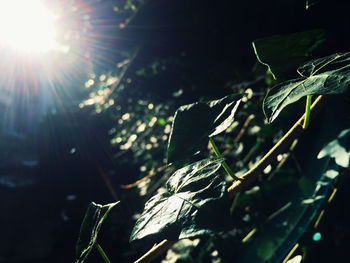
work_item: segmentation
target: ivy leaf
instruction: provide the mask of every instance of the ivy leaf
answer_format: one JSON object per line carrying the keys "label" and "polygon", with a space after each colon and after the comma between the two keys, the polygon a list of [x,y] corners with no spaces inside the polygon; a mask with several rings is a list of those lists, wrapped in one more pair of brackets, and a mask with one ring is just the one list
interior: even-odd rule
{"label": "ivy leaf", "polygon": [[[282,189],[275,188],[267,192],[265,190],[265,184],[261,185],[261,193],[255,194],[253,202],[258,198],[263,196],[265,202],[261,205],[260,210],[263,214],[270,215],[258,228],[255,235],[251,237],[247,245],[238,247],[237,257],[232,257],[232,262],[281,262],[291,250],[294,245],[303,235],[315,218],[317,211],[321,210],[322,204],[325,200],[323,197],[329,196],[332,184],[339,173],[339,167],[328,155],[321,159],[316,157],[324,145],[326,145],[340,134],[338,138],[342,136],[346,136],[345,132],[340,133],[343,129],[348,120],[348,102],[344,99],[340,99],[332,96],[327,102],[327,106],[332,109],[336,108],[341,110],[329,110],[324,112],[323,118],[319,120],[318,132],[313,135],[312,140],[304,141],[304,152],[302,158],[302,168],[297,178],[294,171],[292,176],[288,176],[290,181],[289,185],[285,184],[275,184]],[[277,182],[282,180],[287,183],[284,178],[286,174],[282,171],[277,176],[277,173],[271,182],[277,180]],[[252,204],[251,202],[246,202],[244,206]],[[263,204],[269,203],[268,208]],[[244,192],[240,197],[244,198]],[[266,186],[270,186],[267,182]]]}
{"label": "ivy leaf", "polygon": [[178,164],[182,164],[188,160],[193,155],[197,152],[206,148],[210,136],[214,136],[222,132],[232,125],[234,120],[234,116],[240,103],[242,96],[240,95],[230,95],[220,99],[207,102],[198,102],[193,104],[182,106],[176,111],[168,144],[167,153],[168,162],[171,163],[175,162]]}
{"label": "ivy leaf", "polygon": [[144,211],[136,223],[130,237],[130,241],[141,239],[147,236],[156,234],[156,238],[163,239],[173,240],[196,237],[200,235],[211,234],[223,228],[229,217],[228,212],[229,210],[226,202],[225,187],[225,182],[222,176],[218,172],[221,165],[222,159],[213,159],[209,158],[194,163],[178,170],[170,177],[166,184],[167,191],[156,195],[149,200],[145,205]]}
{"label": "ivy leaf", "polygon": [[326,157],[324,156],[329,156],[335,160],[336,164],[345,168],[349,168],[350,164],[350,151],[347,151],[346,147],[344,145],[345,137],[349,136],[350,130],[350,129],[345,129],[347,130],[343,130],[338,136],[337,139],[333,140],[326,145],[319,153],[317,157],[318,159]]}
{"label": "ivy leaf", "polygon": [[326,40],[326,34],[324,30],[318,29],[302,32],[286,35],[276,35],[256,40],[252,43],[257,58],[259,62],[267,66],[275,79],[281,77],[291,72],[295,72],[298,66],[310,59],[312,55],[322,48],[324,43]]}
{"label": "ivy leaf", "polygon": [[76,246],[76,263],[83,263],[87,258],[91,251],[95,245],[97,240],[97,236],[99,232],[103,222],[106,218],[113,207],[117,205],[119,201],[117,202],[104,205],[97,204],[93,202],[89,205],[84,217],[80,230],[79,237]]}
{"label": "ivy leaf", "polygon": [[301,98],[308,95],[313,95],[340,94],[346,91],[350,84],[350,52],[347,53],[338,53],[322,58],[310,61],[299,67],[298,72],[302,78],[300,78],[289,80],[278,84],[270,90],[264,100],[263,105],[264,112],[270,123],[275,120],[275,119],[286,106],[297,101]]}

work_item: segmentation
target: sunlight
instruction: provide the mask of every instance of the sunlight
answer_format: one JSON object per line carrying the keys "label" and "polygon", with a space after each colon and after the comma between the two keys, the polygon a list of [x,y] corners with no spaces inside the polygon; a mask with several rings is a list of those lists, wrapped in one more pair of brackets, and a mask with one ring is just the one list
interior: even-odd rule
{"label": "sunlight", "polygon": [[57,48],[58,46],[55,39],[56,35],[54,23],[55,17],[48,11],[40,0],[0,0],[0,47],[4,47],[13,49],[17,51],[32,53],[32,52],[41,53]]}

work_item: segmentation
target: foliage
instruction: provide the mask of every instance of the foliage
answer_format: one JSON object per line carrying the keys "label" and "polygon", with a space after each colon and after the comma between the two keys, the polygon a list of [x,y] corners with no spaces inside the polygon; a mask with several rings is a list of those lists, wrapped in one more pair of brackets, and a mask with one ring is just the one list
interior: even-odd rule
{"label": "foliage", "polygon": [[335,159],[336,164],[340,166],[345,168],[349,168],[350,162],[350,151],[347,151],[347,147],[343,145],[345,140],[350,132],[350,128],[345,130],[341,131],[337,138],[328,143],[322,150],[318,153],[317,158],[323,158],[327,156],[328,156]]}
{"label": "foliage", "polygon": [[270,122],[274,120],[286,106],[297,101],[301,98],[308,95],[315,95],[340,94],[346,92],[349,85],[350,53],[338,53],[329,56],[309,61],[298,68],[298,72],[301,78],[289,80],[278,84],[271,89],[264,100],[263,106],[265,114]]}
{"label": "foliage", "polygon": [[253,46],[256,56],[260,63],[267,65],[270,71],[273,75],[275,79],[284,77],[297,69],[300,65],[308,60],[323,47],[326,40],[326,31],[319,29],[286,35],[276,35],[256,40],[253,42]]}
{"label": "foliage", "polygon": [[218,172],[221,165],[221,160],[217,159],[205,159],[187,166],[178,170],[171,176],[166,184],[167,189],[166,192],[158,194],[150,199],[145,205],[144,211],[138,220],[131,235],[130,241],[142,238],[149,235],[155,234],[159,237],[166,239],[174,240],[186,238],[191,238],[205,234],[212,234],[224,227],[222,223],[226,221],[224,216],[218,217],[221,219],[217,221],[218,215],[224,215],[223,211],[224,205],[223,201],[225,190],[225,182],[222,177]]}
{"label": "foliage", "polygon": [[97,237],[102,225],[102,224],[107,217],[113,207],[117,205],[120,202],[111,203],[106,205],[102,205],[92,202],[89,206],[84,217],[81,227],[79,236],[76,247],[76,263],[81,263],[85,262],[91,251],[97,244]]}
{"label": "foliage", "polygon": [[[305,133],[308,139],[301,139],[294,156],[294,146],[278,155],[278,165],[274,160],[266,167],[253,188],[241,191],[236,197],[229,209],[226,192],[227,182],[233,182],[219,172],[225,162],[223,158],[213,158],[207,149],[209,138],[214,136],[220,146],[213,149],[218,156],[221,150],[238,177],[251,169],[278,140],[283,132],[294,122],[288,121],[296,116],[294,110],[285,111],[285,118],[281,118],[281,127],[265,124],[258,108],[262,101],[264,112],[270,123],[276,119],[285,107],[296,102],[304,96],[315,95],[347,94],[350,53],[324,54],[328,36],[322,28],[288,35],[278,35],[253,41],[253,45],[258,61],[267,66],[278,82],[273,88],[256,80],[264,78],[260,76],[247,84],[240,83],[230,88],[229,94],[233,91],[238,94],[248,91],[247,96],[229,95],[218,100],[208,100],[218,96],[204,96],[206,100],[190,104],[182,97],[183,89],[172,90],[170,97],[162,100],[133,90],[137,85],[144,85],[167,74],[172,66],[179,67],[183,61],[180,57],[173,60],[158,59],[140,67],[136,53],[130,52],[117,70],[100,75],[88,89],[92,89],[90,96],[81,106],[86,107],[95,106],[95,114],[110,114],[116,124],[110,131],[112,147],[119,149],[117,160],[123,163],[123,157],[130,153],[125,159],[132,158],[132,162],[141,168],[139,177],[148,175],[127,187],[137,186],[141,191],[136,198],[142,204],[145,200],[139,196],[150,196],[157,191],[145,204],[143,212],[134,216],[137,220],[129,240],[180,240],[199,237],[201,241],[211,236],[206,245],[200,244],[202,251],[197,253],[197,261],[192,260],[190,249],[179,260],[202,262],[201,253],[206,254],[220,250],[220,258],[242,262],[281,262],[294,243],[303,235],[322,205],[340,172],[338,165],[349,168],[349,151],[342,143],[346,139],[349,125],[343,113],[338,115],[333,112],[345,102],[337,104],[338,97],[330,99],[325,110],[321,111],[322,119],[313,121],[316,128],[310,127]],[[126,0],[124,10],[134,10],[135,4]],[[296,69],[300,78],[288,79]],[[302,259],[298,256],[290,262],[298,262]],[[270,87],[263,102],[262,95]],[[113,84],[107,85],[109,79],[115,80]],[[241,100],[246,103],[238,110]],[[340,117],[342,121],[335,121],[335,116]],[[167,155],[168,167],[163,156]],[[160,175],[156,180],[154,174]],[[172,168],[177,170],[171,174]],[[171,116],[177,107],[175,115]],[[167,149],[165,143],[168,139]]]}
{"label": "foliage", "polygon": [[168,162],[178,164],[184,163],[190,159],[190,157],[199,151],[205,149],[208,143],[208,138],[219,134],[231,126],[234,121],[234,117],[241,100],[241,96],[237,95],[230,95],[221,99],[208,102],[198,102],[193,104],[182,106],[175,113],[167,150],[167,154]]}

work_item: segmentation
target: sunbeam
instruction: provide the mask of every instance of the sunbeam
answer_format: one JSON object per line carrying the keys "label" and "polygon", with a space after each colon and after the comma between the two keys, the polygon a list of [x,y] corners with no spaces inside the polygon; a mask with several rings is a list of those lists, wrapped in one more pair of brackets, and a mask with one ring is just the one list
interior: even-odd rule
{"label": "sunbeam", "polygon": [[46,52],[50,50],[58,48],[56,41],[55,17],[43,4],[40,0],[10,0],[12,1],[1,0],[0,3],[0,42],[2,46],[20,51],[29,52]]}

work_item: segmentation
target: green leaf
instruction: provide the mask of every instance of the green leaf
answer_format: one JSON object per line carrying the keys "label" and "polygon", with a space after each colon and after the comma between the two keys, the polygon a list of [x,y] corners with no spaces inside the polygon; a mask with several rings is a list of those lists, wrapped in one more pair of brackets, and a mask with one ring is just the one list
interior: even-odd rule
{"label": "green leaf", "polygon": [[288,73],[294,72],[301,64],[310,59],[312,54],[316,53],[323,45],[325,41],[325,32],[326,31],[319,29],[309,31],[296,33],[288,35],[276,35],[256,40],[252,43],[257,58],[259,62],[267,66],[273,75],[275,79],[282,77]]}
{"label": "green leaf", "polygon": [[317,157],[318,159],[323,158],[327,156],[329,156],[335,160],[336,164],[345,168],[349,168],[350,164],[350,151],[347,151],[347,150],[343,143],[345,139],[344,137],[349,136],[350,130],[350,129],[345,129],[347,130],[344,130],[338,135],[337,139],[335,139],[328,143],[319,153]]}
{"label": "green leaf", "polygon": [[278,84],[269,91],[263,103],[263,107],[265,115],[271,123],[275,119],[286,106],[297,101],[301,98],[308,95],[313,95],[340,94],[346,91],[350,84],[350,53],[337,53],[326,57],[310,61],[299,67],[298,72],[302,78],[300,78],[289,80]]}
{"label": "green leaf", "polygon": [[120,201],[112,203],[106,205],[102,205],[92,202],[89,206],[84,217],[80,230],[79,237],[76,246],[76,263],[82,263],[86,260],[92,249],[96,245],[97,237],[103,222],[106,218],[113,207],[117,205]]}
{"label": "green leaf", "polygon": [[182,164],[191,158],[190,157],[199,151],[205,149],[208,143],[209,136],[214,136],[222,132],[232,125],[234,120],[234,116],[240,103],[242,95],[230,95],[221,99],[207,102],[198,102],[193,104],[182,106],[176,111],[168,144],[167,154],[168,162],[173,163]]}
{"label": "green leaf", "polygon": [[156,234],[156,238],[163,239],[173,240],[196,237],[200,235],[211,234],[224,227],[226,221],[228,223],[228,205],[225,193],[225,182],[222,176],[218,173],[222,160],[220,159],[204,159],[180,169],[175,172],[169,179],[166,184],[167,191],[156,195],[149,200],[145,205],[144,211],[136,223],[130,237],[130,241],[141,239],[147,236]]}
{"label": "green leaf", "polygon": [[[343,127],[348,118],[348,111],[344,110],[348,108],[345,101],[335,97],[330,97],[325,107],[343,109],[338,111],[332,110],[325,111],[319,122],[318,130],[312,136],[312,140],[305,139],[298,146],[303,154],[298,156],[296,161],[300,162],[301,168],[300,172],[294,172],[293,175],[295,181],[289,185],[285,184],[277,184],[275,189],[271,191],[264,191],[264,185],[261,185],[260,194],[258,192],[252,203],[247,205],[253,209],[251,204],[255,205],[259,205],[257,201],[262,196],[263,201],[260,205],[260,211],[266,215],[266,222],[260,221],[256,232],[245,246],[238,246],[239,255],[231,261],[234,262],[267,262],[276,263],[282,262],[294,245],[305,232],[308,227],[312,227],[311,224],[322,207],[322,203],[328,199],[324,197],[329,196],[332,184],[339,172],[339,167],[328,155],[321,159],[317,158],[322,146],[335,139]],[[279,180],[286,176],[282,172],[275,175],[273,180]],[[266,243],[273,243],[273,246],[267,246]]]}

